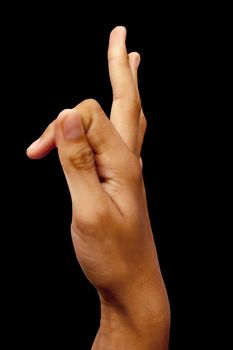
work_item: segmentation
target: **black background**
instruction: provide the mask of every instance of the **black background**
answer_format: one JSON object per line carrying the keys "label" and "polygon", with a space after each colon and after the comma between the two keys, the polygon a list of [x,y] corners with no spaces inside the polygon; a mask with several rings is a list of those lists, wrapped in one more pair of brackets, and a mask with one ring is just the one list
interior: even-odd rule
{"label": "black background", "polygon": [[[2,73],[4,122],[2,162],[6,179],[2,181],[2,198],[7,214],[2,218],[8,222],[2,236],[3,278],[2,289],[3,293],[4,329],[8,344],[15,343],[34,350],[35,346],[56,348],[59,344],[64,349],[90,349],[98,327],[99,317],[99,304],[95,290],[86,280],[76,260],[71,242],[69,228],[71,217],[70,198],[55,150],[41,161],[32,161],[26,158],[25,151],[28,145],[37,138],[47,125],[63,108],[70,108],[88,97],[97,99],[108,115],[111,104],[111,90],[107,68],[107,47],[109,34],[115,25],[125,25],[128,30],[127,44],[129,51],[136,50],[141,54],[141,64],[139,73],[141,97],[148,124],[143,150],[144,173],[150,216],[161,265],[171,304],[172,317],[171,338],[171,349],[189,348],[199,341],[206,329],[202,325],[205,314],[202,306],[207,297],[203,289],[201,279],[207,275],[201,266],[203,237],[200,228],[199,183],[200,172],[196,160],[201,135],[197,134],[198,112],[204,80],[200,81],[200,57],[203,52],[202,43],[198,42],[197,29],[188,10],[184,19],[177,10],[175,17],[172,10],[151,9],[146,6],[133,8],[127,12],[119,5],[109,5],[100,9],[91,6],[72,8],[60,6],[52,9],[40,6],[11,8],[2,14],[8,19],[2,29]],[[194,320],[199,315],[198,327]]]}

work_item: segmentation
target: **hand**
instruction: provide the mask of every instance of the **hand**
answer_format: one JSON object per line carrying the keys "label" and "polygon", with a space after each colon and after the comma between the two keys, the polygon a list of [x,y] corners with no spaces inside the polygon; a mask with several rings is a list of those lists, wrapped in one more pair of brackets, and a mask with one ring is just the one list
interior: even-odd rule
{"label": "hand", "polygon": [[140,160],[139,161],[146,123],[141,107],[137,81],[137,72],[140,56],[136,53],[127,54],[125,43],[126,32],[124,27],[116,27],[110,35],[108,57],[110,78],[113,90],[113,101],[110,121],[97,102],[93,100],[84,101],[72,109],[62,111],[57,118],[46,130],[42,137],[27,150],[29,158],[41,158],[56,146],[71,195],[73,212],[71,230],[72,238],[77,258],[86,276],[98,291],[101,302],[101,326],[92,349],[97,349],[101,346],[125,346],[129,349],[166,349],[168,343],[169,323],[169,307],[166,292],[160,270],[148,214]]}

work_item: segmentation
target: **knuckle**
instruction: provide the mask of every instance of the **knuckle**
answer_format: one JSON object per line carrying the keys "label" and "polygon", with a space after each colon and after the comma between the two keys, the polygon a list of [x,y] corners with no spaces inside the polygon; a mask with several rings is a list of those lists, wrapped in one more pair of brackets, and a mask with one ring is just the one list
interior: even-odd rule
{"label": "knuckle", "polygon": [[139,120],[140,127],[141,129],[146,130],[147,126],[147,121],[143,112],[141,112],[140,121]]}
{"label": "knuckle", "polygon": [[74,149],[70,151],[67,157],[67,161],[65,162],[64,167],[70,168],[70,164],[71,165],[73,169],[79,170],[88,170],[94,167],[94,160],[93,153],[90,147],[86,145],[84,145],[78,149]]}
{"label": "knuckle", "polygon": [[[122,62],[125,63],[124,59],[128,60],[128,55],[127,58],[123,55],[122,54],[122,50],[117,47],[113,48],[112,47],[108,49],[108,60],[111,64],[112,62],[115,63],[122,64]],[[123,62],[122,60],[123,58]]]}
{"label": "knuckle", "polygon": [[82,103],[85,107],[91,111],[98,111],[102,110],[100,105],[95,99],[89,98],[91,99],[87,99],[82,102]]}
{"label": "knuckle", "polygon": [[65,116],[70,113],[71,109],[67,109],[69,108],[63,110],[58,114],[57,119],[61,119]]}
{"label": "knuckle", "polygon": [[138,94],[137,93],[135,100],[135,104],[138,110],[141,110],[141,100]]}
{"label": "knuckle", "polygon": [[142,167],[140,162],[140,158],[139,160],[136,156],[135,159],[134,172],[134,176],[137,182],[141,182],[142,178]]}

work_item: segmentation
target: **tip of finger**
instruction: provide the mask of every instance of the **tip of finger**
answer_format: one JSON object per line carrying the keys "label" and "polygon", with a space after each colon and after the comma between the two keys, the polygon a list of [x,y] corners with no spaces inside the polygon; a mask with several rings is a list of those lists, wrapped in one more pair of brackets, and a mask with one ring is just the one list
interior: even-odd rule
{"label": "tip of finger", "polygon": [[61,122],[61,120],[62,120],[68,115],[74,111],[74,109],[65,109],[63,110],[59,113],[57,117],[57,121]]}
{"label": "tip of finger", "polygon": [[30,149],[30,146],[26,151],[26,156],[31,159],[38,159],[42,158],[41,153],[40,155],[40,150],[35,149],[34,151],[34,149]]}
{"label": "tip of finger", "polygon": [[130,62],[138,67],[140,63],[141,59],[141,57],[139,53],[137,52],[132,52],[129,54],[129,58]]}
{"label": "tip of finger", "polygon": [[112,31],[113,32],[126,33],[126,31],[127,31],[125,26],[120,25],[115,27],[114,27]]}
{"label": "tip of finger", "polygon": [[125,40],[127,32],[126,27],[122,26],[117,26],[111,31],[110,35],[110,39],[114,40],[115,39],[120,39]]}

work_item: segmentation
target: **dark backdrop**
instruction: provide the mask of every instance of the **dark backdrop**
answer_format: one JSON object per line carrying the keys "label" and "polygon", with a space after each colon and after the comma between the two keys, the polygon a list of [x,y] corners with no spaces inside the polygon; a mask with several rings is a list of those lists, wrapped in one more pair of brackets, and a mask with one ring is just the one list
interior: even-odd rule
{"label": "dark backdrop", "polygon": [[7,214],[2,218],[7,220],[7,225],[3,230],[4,241],[2,250],[4,277],[3,289],[4,330],[9,345],[16,340],[24,348],[55,348],[60,344],[63,349],[90,349],[99,322],[99,304],[95,290],[86,280],[76,261],[70,238],[71,205],[68,191],[55,151],[39,162],[26,159],[25,149],[64,108],[69,108],[89,97],[97,99],[108,114],[111,103],[111,90],[107,68],[107,48],[109,31],[116,25],[124,25],[128,28],[127,49],[139,51],[142,58],[139,72],[141,97],[148,124],[143,151],[144,173],[150,216],[163,274],[170,298],[172,314],[171,349],[191,348],[187,345],[187,339],[193,343],[200,337],[201,328],[195,329],[193,318],[202,311],[200,304],[196,303],[199,293],[203,293],[200,288],[198,262],[202,253],[200,247],[200,232],[197,228],[196,218],[199,214],[195,200],[198,190],[195,179],[199,176],[195,167],[195,151],[197,144],[193,127],[197,121],[196,104],[200,98],[196,85],[198,81],[198,56],[201,51],[197,49],[195,28],[189,25],[190,16],[181,20],[166,11],[137,6],[127,13],[122,9],[113,8],[97,9],[92,7],[72,9],[67,6],[51,9],[41,6],[27,7],[17,6],[2,13],[8,19],[2,31],[2,69],[4,96],[3,101],[4,111],[2,119],[6,124],[2,138],[4,142],[2,157],[5,179],[2,183],[3,201]]}

